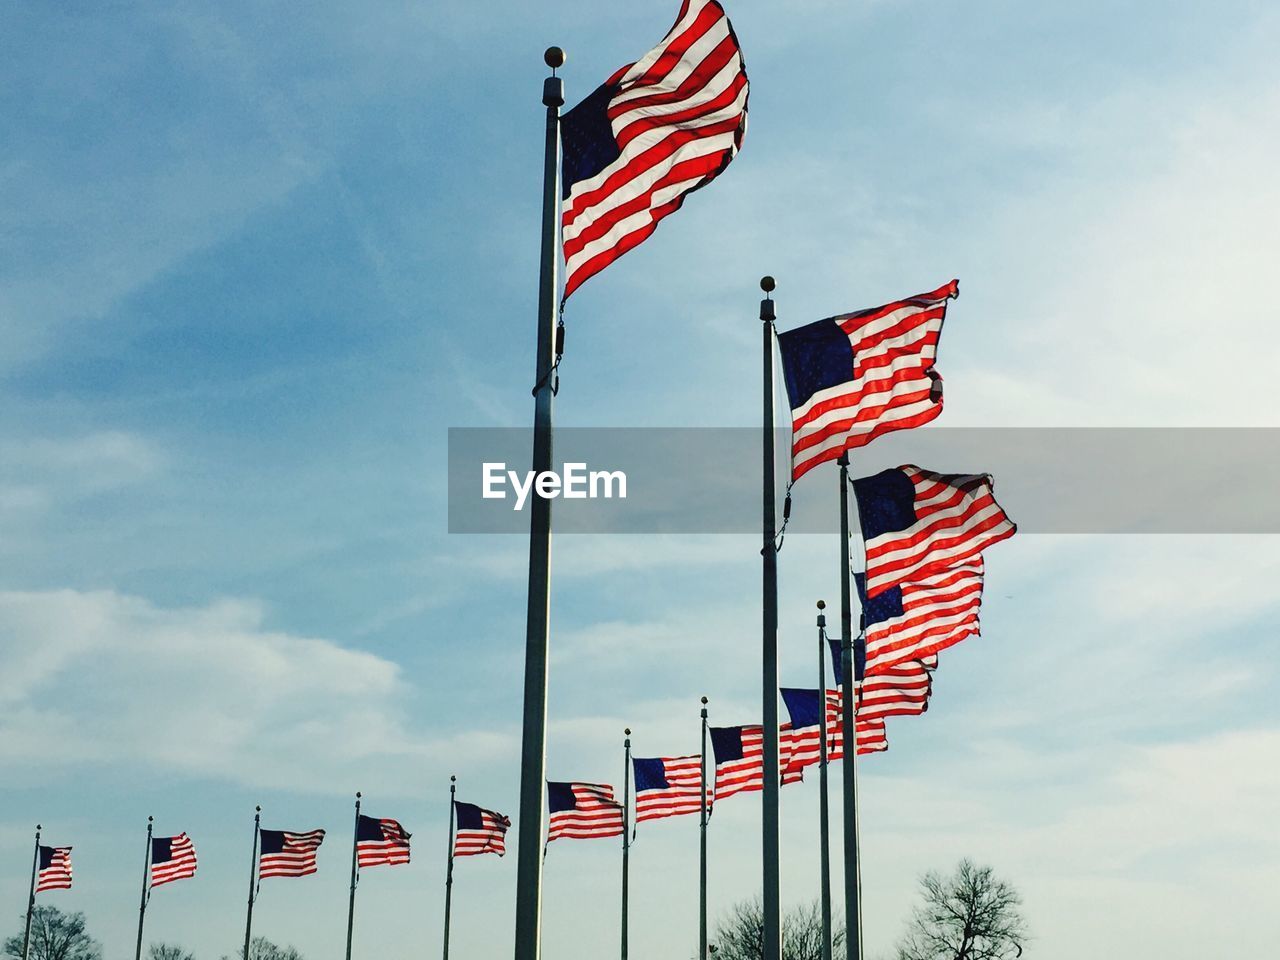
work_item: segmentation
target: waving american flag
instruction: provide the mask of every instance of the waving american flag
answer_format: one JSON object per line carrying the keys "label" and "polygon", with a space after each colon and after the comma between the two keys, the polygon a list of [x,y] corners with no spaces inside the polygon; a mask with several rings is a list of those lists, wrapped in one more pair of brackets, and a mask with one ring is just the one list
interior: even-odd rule
{"label": "waving american flag", "polygon": [[192,841],[184,832],[174,837],[152,837],[150,868],[151,887],[157,887],[177,880],[190,878],[195,875],[197,867],[196,855]]}
{"label": "waving american flag", "polygon": [[915,660],[934,654],[978,633],[983,581],[983,559],[979,556],[967,562],[948,567],[887,589],[871,598],[867,598],[864,573],[853,574],[862,603],[865,630],[865,675],[875,675],[904,661]]}
{"label": "waving american flag", "polygon": [[780,334],[778,339],[793,422],[792,477],[794,481],[815,466],[866,444],[888,432],[920,426],[940,415],[943,402],[941,378],[933,368],[949,300],[959,295],[956,279],[936,290],[874,308],[824,319]]}
{"label": "waving american flag", "polygon": [[680,207],[686,195],[713,180],[736,155],[747,127],[748,82],[738,41],[722,7],[714,0],[685,0],[675,24],[661,42],[640,60],[622,68],[562,118],[564,204],[562,214],[566,298],[585,281],[651,235],[659,221]]}
{"label": "waving american flag", "polygon": [[456,831],[453,852],[454,857],[470,856],[494,853],[501,857],[505,855],[505,834],[512,824],[508,816],[468,803],[454,801]]}
{"label": "waving american flag", "polygon": [[325,836],[324,829],[300,832],[261,829],[259,836],[259,878],[278,877],[301,877],[317,873],[317,852]]}
{"label": "waving american flag", "polygon": [[612,785],[571,782],[548,782],[549,818],[548,842],[559,838],[582,839],[604,838],[622,835],[624,831],[624,816],[622,804],[615,800]]}
{"label": "waving american flag", "polygon": [[380,865],[402,865],[410,862],[410,835],[397,820],[386,818],[373,818],[361,814],[358,819],[356,845],[358,866],[362,868]]}
{"label": "waving american flag", "polygon": [[871,599],[893,587],[978,558],[984,549],[1015,534],[1016,527],[994,498],[993,478],[989,475],[940,474],[912,465],[905,465],[852,481],[866,550],[865,592]]}
{"label": "waving american flag", "polygon": [[55,889],[70,889],[72,885],[71,847],[52,847],[40,845],[38,852],[38,875],[35,893]]}
{"label": "waving american flag", "polygon": [[670,758],[632,758],[635,777],[635,806],[637,822],[666,817],[701,812],[702,805],[701,796],[701,754]]}

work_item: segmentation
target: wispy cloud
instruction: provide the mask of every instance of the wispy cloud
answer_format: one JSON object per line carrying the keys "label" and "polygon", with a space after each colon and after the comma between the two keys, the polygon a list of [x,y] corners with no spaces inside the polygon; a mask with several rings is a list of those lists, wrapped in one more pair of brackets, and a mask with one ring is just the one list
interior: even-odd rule
{"label": "wispy cloud", "polygon": [[262,609],[255,603],[227,600],[192,608],[159,608],[140,598],[109,592],[0,593],[0,744],[4,762],[63,776],[99,765],[180,772],[189,777],[210,777],[253,786],[340,793],[357,783],[375,784],[387,793],[401,794],[422,784],[424,761],[463,752],[473,757],[505,753],[512,746],[506,734],[471,731],[454,738],[425,735],[410,722],[406,708],[407,684],[394,662],[323,639],[298,636],[266,628]]}

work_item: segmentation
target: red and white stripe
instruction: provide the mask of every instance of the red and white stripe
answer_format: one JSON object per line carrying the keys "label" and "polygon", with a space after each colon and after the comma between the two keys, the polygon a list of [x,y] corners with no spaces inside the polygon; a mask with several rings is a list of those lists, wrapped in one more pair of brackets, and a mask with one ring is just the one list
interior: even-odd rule
{"label": "red and white stripe", "polygon": [[459,857],[494,853],[501,857],[505,855],[505,835],[511,824],[510,819],[504,815],[481,809],[482,826],[478,828],[458,828],[455,835],[454,856]]}
{"label": "red and white stripe", "polygon": [[850,338],[853,351],[852,380],[819,391],[793,411],[792,477],[794,481],[817,464],[838,458],[841,452],[861,447],[887,432],[920,426],[938,417],[944,404],[940,393],[934,396],[936,352],[949,300],[958,296],[958,279],[936,290],[874,308],[832,318]]}
{"label": "red and white stripe", "polygon": [[155,887],[179,880],[193,877],[196,873],[197,863],[196,855],[192,841],[184,832],[170,839],[170,859],[164,862],[151,864],[151,886]]}
{"label": "red and white stripe", "polygon": [[62,889],[70,889],[72,885],[71,847],[63,847],[45,848],[51,850],[48,866],[39,868],[35,892],[39,893],[47,890]]}
{"label": "red and white stripe", "polygon": [[[840,689],[832,689],[827,691],[827,726],[829,738],[828,751],[828,761],[841,760],[844,752],[843,731],[842,699]],[[886,751],[888,747],[883,719],[859,715],[856,722],[858,755],[862,755]]]}
{"label": "red and white stripe", "polygon": [[[701,794],[702,786],[701,755],[694,755],[672,758],[661,758],[668,786],[663,789],[637,790],[635,796],[635,814],[637,823],[648,820],[700,812],[702,807]],[[708,806],[713,792],[708,784]]]}
{"label": "red and white stripe", "polygon": [[606,838],[620,835],[625,831],[623,806],[614,799],[613,789],[610,785],[573,783],[572,788],[575,799],[575,809],[550,812],[547,842],[560,838],[581,839]]}
{"label": "red and white stripe", "polygon": [[927,710],[932,681],[930,669],[923,663],[918,661],[908,661],[886,669],[883,673],[867,677],[858,684],[857,716],[860,724],[863,720],[880,719],[891,716],[906,716],[922,714]]}
{"label": "red and white stripe", "polygon": [[319,848],[325,837],[325,830],[318,829],[307,832],[294,832],[284,831],[284,848],[279,852],[259,854],[259,879],[272,877],[301,877],[316,873],[318,869],[317,858]]}
{"label": "red and white stripe", "polygon": [[357,864],[361,868],[383,865],[401,865],[410,863],[410,835],[397,820],[382,817],[379,822],[383,835],[382,840],[358,840],[357,845]]}
{"label": "red and white stripe", "polygon": [[904,530],[887,532],[866,541],[866,591],[872,597],[885,590],[973,560],[986,548],[1013,535],[1017,528],[994,499],[993,478],[988,474],[968,475],[935,473],[912,465],[898,467],[913,484],[916,522]]}
{"label": "red and white stripe", "polygon": [[980,555],[967,562],[931,573],[901,585],[903,617],[867,625],[865,634],[866,654],[865,674],[874,675],[904,661],[923,659],[980,633],[979,617],[982,597],[984,570],[983,559]]}
{"label": "red and white stripe", "polygon": [[712,181],[730,162],[740,147],[747,125],[748,82],[738,41],[721,5],[713,0],[685,0],[675,24],[661,42],[642,59],[616,72],[606,84],[617,88],[606,110],[621,155],[598,175],[572,185],[562,211],[566,298],[584,281],[648,238],[660,220],[679,208],[688,193]]}

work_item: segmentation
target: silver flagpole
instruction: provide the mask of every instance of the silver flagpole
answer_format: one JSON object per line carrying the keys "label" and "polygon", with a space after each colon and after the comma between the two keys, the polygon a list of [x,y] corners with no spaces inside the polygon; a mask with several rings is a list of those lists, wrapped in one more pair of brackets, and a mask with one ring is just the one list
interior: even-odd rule
{"label": "silver flagpole", "polygon": [[707,960],[708,952],[707,893],[707,827],[708,823],[707,780],[708,698],[704,695],[701,699],[701,794],[700,845],[700,890],[699,911],[700,927],[699,960]]}
{"label": "silver flagpole", "polygon": [[35,891],[38,868],[41,831],[42,827],[39,823],[36,829],[30,885],[24,932],[22,954],[22,960],[27,960],[29,950],[30,934],[35,903]]}
{"label": "silver flagpole", "polygon": [[150,886],[149,872],[151,863],[153,827],[153,816],[148,816],[146,848],[138,930],[135,955],[135,960],[140,960],[141,956],[145,916]]}
{"label": "silver flagpole", "polygon": [[443,940],[443,960],[448,960],[450,940],[451,901],[453,879],[455,823],[456,776],[451,774],[450,782],[449,822],[447,856],[446,890]]}
{"label": "silver flagpole", "polygon": [[631,776],[631,728],[626,728],[624,746],[625,755],[623,812],[624,816],[621,905],[621,960],[628,960],[629,919],[628,914],[629,860],[631,822],[630,817],[631,802],[630,798]]}
{"label": "silver flagpole", "polygon": [[781,960],[779,791],[780,781],[779,758],[777,620],[777,574],[774,409],[774,304],[769,295],[775,287],[775,280],[767,275],[759,283],[766,296],[761,302],[763,377],[763,539],[762,684],[763,718],[763,801],[762,805],[763,919],[762,960]]}
{"label": "silver flagpole", "polygon": [[[540,930],[545,774],[546,713],[551,555],[551,499],[535,496],[531,505],[520,808],[519,813],[516,911],[514,960],[537,960],[540,955]],[[558,47],[547,48],[544,60],[554,73],[544,80],[543,101],[546,111],[540,281],[539,289],[535,405],[532,470],[537,474],[552,469],[554,366],[557,351],[555,319],[557,306],[560,167],[559,109],[564,103],[563,84],[553,71],[564,63],[565,55]]]}
{"label": "silver flagpole", "polygon": [[261,808],[259,804],[255,809],[255,814],[253,838],[251,849],[251,863],[245,936],[242,960],[250,960],[250,951],[253,910],[256,898],[255,884],[257,873],[258,847],[260,828],[260,814]]}
{"label": "silver flagpole", "polygon": [[844,735],[843,800],[846,947],[848,960],[862,960],[861,880],[860,876],[856,763],[857,747],[855,670],[850,583],[851,575],[849,558],[850,536],[848,494],[848,451],[839,457],[840,507],[840,545],[842,715]]}
{"label": "silver flagpole", "polygon": [[[820,848],[822,939],[821,952],[822,960],[832,960],[832,917],[830,871],[828,775],[828,742],[825,662],[827,654],[826,647],[826,633],[825,602],[820,599],[817,603],[818,613],[817,618],[819,677],[818,697],[821,714],[820,721],[821,738],[820,747]],[[844,748],[847,754],[848,748],[847,742]]]}
{"label": "silver flagpole", "polygon": [[358,876],[358,846],[359,824],[362,794],[358,790],[356,794],[351,873],[349,900],[349,910],[346,943],[346,960],[351,960],[353,935],[354,909]]}

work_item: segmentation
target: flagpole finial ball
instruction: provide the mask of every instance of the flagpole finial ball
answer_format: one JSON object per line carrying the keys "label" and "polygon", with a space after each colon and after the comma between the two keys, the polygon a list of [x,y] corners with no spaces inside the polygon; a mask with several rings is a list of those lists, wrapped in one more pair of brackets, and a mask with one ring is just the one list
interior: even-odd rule
{"label": "flagpole finial ball", "polygon": [[825,609],[826,605],[824,600],[818,600],[816,605],[817,609],[821,610]]}
{"label": "flagpole finial ball", "polygon": [[359,799],[363,796],[361,791],[357,791],[356,794],[356,798]]}
{"label": "flagpole finial ball", "polygon": [[255,808],[255,812],[256,812],[260,813],[262,809],[260,805],[256,805]]}
{"label": "flagpole finial ball", "polygon": [[451,783],[457,782],[456,781],[456,775],[451,775],[450,778]]}
{"label": "flagpole finial ball", "polygon": [[624,731],[625,735],[629,737],[631,734],[631,727],[630,729],[629,727],[624,729]]}
{"label": "flagpole finial ball", "polygon": [[760,287],[764,292],[769,293],[775,289],[776,283],[773,277],[765,275],[760,282]]}
{"label": "flagpole finial ball", "polygon": [[555,46],[550,46],[544,53],[544,62],[553,70],[562,67],[566,60],[566,55],[562,48]]}
{"label": "flagpole finial ball", "polygon": [[708,703],[708,699],[706,696],[702,696],[704,697],[701,697],[701,703],[704,704],[704,705]]}

